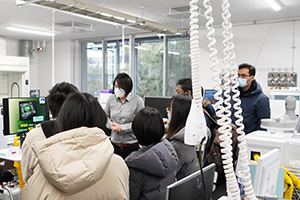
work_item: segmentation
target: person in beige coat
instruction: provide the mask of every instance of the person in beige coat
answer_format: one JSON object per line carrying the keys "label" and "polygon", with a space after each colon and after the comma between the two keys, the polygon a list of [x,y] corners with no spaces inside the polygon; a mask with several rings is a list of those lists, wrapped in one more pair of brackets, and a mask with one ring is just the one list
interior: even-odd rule
{"label": "person in beige coat", "polygon": [[129,171],[123,159],[119,156],[113,153],[114,149],[109,139],[101,128],[105,126],[106,122],[106,117],[105,113],[99,104],[96,98],[86,93],[76,93],[67,98],[58,115],[57,122],[57,128],[60,132],[46,139],[33,143],[32,148],[38,160],[38,164],[34,170],[32,175],[25,184],[20,194],[20,200],[34,199],[69,200],[116,199],[125,200],[129,199]]}
{"label": "person in beige coat", "polygon": [[25,140],[22,145],[22,159],[21,161],[22,173],[24,181],[27,182],[30,177],[33,173],[34,170],[37,165],[37,159],[31,147],[35,142],[43,140],[55,134],[57,132],[54,130],[55,126],[55,120],[58,114],[61,107],[68,96],[76,92],[79,92],[78,88],[74,85],[70,83],[66,82],[59,82],[49,90],[46,99],[49,110],[52,116],[52,120],[45,121],[38,125],[27,133]]}

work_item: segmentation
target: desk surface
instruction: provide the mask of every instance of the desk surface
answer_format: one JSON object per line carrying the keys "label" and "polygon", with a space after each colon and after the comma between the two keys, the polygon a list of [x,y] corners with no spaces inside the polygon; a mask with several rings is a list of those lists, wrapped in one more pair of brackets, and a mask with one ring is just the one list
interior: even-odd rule
{"label": "desk surface", "polygon": [[0,150],[0,158],[5,160],[18,161],[20,162],[21,160],[21,151],[16,155],[14,155],[10,152],[8,148],[6,149],[4,149]]}

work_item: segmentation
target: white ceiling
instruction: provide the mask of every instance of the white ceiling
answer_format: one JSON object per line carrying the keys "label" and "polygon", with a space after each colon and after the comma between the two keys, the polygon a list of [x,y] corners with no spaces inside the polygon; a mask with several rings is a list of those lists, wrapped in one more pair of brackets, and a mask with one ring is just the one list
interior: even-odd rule
{"label": "white ceiling", "polygon": [[[8,24],[21,27],[25,27],[33,29],[51,30],[52,20],[52,10],[48,8],[44,8],[31,4],[24,5],[20,7],[16,6],[15,0],[1,0],[0,7],[0,36],[4,38],[35,40],[43,40],[50,41],[51,37],[33,35],[9,31],[5,28]],[[91,4],[100,6],[149,20],[178,29],[188,29],[188,19],[175,19],[168,17],[170,8],[184,6],[188,6],[190,0],[84,0],[79,0]],[[300,0],[280,0],[285,6],[281,11],[277,12],[273,11],[263,0],[228,0],[231,6],[230,11],[232,16],[231,20],[233,24],[250,23],[291,19],[295,19],[300,20]],[[72,21],[77,21],[92,24],[93,31],[81,31],[57,25],[55,26],[56,36],[56,40],[70,39],[97,38],[108,36],[121,36],[122,29],[109,24],[105,24],[100,22],[79,17],[58,11],[54,11],[54,17],[55,23],[63,23]],[[220,25],[222,20],[221,15],[221,0],[210,0],[214,10],[213,15],[215,19],[215,25]],[[147,31],[129,27],[125,29],[125,34],[143,33]],[[201,18],[202,24],[207,21],[203,18]],[[199,4],[202,8],[202,0],[199,0]]]}

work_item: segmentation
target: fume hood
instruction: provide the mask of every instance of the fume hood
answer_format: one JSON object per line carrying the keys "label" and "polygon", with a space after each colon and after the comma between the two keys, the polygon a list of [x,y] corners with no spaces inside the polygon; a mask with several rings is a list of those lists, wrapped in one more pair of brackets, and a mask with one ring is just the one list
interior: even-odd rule
{"label": "fume hood", "polygon": [[3,56],[0,56],[0,96],[1,100],[5,97],[16,97],[20,96],[24,97],[29,96],[29,58],[27,57],[4,56]]}

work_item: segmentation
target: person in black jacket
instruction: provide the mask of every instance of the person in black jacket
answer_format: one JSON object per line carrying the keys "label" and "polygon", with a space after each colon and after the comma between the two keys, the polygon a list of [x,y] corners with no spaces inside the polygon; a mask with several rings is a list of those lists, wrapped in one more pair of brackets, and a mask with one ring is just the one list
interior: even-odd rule
{"label": "person in black jacket", "polygon": [[169,141],[161,138],[164,136],[165,130],[161,114],[157,109],[146,107],[137,113],[132,124],[132,130],[139,143],[142,147],[139,150],[132,153],[125,159],[125,161],[130,171],[130,178],[129,182],[130,192],[130,200],[144,199],[145,200],[164,200],[166,196],[166,187],[176,181],[176,171],[178,167],[178,158],[175,150]]}

